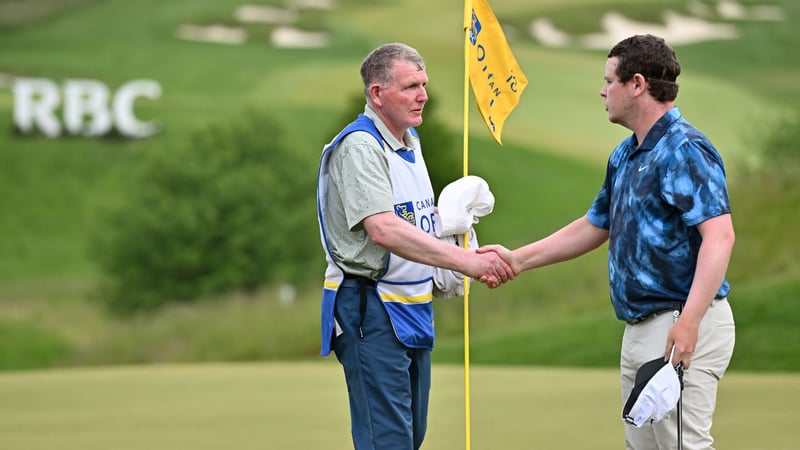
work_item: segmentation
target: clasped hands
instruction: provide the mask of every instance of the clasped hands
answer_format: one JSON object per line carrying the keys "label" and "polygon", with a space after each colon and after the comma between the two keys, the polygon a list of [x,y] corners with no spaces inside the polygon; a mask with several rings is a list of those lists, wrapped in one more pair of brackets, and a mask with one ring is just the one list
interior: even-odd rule
{"label": "clasped hands", "polygon": [[472,277],[485,284],[490,288],[495,288],[506,282],[514,279],[521,271],[519,265],[514,259],[512,251],[501,245],[488,245],[475,249],[475,259],[481,262],[480,270]]}

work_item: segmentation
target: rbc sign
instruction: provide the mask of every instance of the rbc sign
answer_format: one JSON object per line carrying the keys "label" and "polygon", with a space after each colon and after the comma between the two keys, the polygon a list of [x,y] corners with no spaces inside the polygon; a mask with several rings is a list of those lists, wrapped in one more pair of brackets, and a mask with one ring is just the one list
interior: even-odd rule
{"label": "rbc sign", "polygon": [[[139,138],[151,136],[158,131],[157,124],[150,122],[144,122],[137,119],[133,110],[135,98],[142,97],[153,99],[161,97],[161,87],[157,82],[150,80],[133,80],[122,85],[112,97],[109,88],[100,81],[88,79],[70,79],[63,82],[63,94],[55,82],[42,78],[16,78],[13,83],[14,107],[14,126],[24,134],[31,134],[36,128],[46,136],[52,138],[60,136],[64,130],[69,135],[102,136],[108,134],[114,126],[120,134],[126,137]],[[62,102],[63,95],[63,125],[55,113]]]}

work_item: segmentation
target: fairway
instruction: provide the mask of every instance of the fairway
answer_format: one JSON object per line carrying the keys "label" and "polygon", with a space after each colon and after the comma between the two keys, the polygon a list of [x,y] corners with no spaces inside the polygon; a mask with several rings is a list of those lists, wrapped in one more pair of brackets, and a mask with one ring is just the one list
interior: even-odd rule
{"label": "fairway", "polygon": [[[0,374],[0,447],[4,450],[159,450],[250,449],[344,450],[351,448],[346,392],[338,363],[331,357],[318,362],[182,365],[68,369]],[[470,369],[471,443],[473,449],[618,449],[623,447],[616,370],[475,366]],[[791,403],[800,397],[800,376],[793,374],[750,374],[733,372],[721,382],[715,426],[717,449],[796,449],[796,424],[800,414]],[[439,365],[434,368],[429,430],[424,450],[451,450],[465,448],[464,368]]]}

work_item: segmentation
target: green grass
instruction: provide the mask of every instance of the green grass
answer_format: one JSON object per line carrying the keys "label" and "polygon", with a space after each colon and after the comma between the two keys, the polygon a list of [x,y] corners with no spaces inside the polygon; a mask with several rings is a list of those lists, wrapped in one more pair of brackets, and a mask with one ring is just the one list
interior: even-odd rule
{"label": "green grass", "polygon": [[48,367],[55,364],[67,354],[70,349],[69,344],[62,338],[56,335],[50,330],[45,330],[26,321],[17,321],[1,320],[0,325],[0,342],[4,343],[0,349],[0,369],[13,370]]}
{"label": "green grass", "polygon": [[[168,2],[76,0],[58,3],[41,0],[26,2],[25,12],[0,22],[0,73],[54,78],[97,78],[113,89],[134,78],[154,78],[162,84],[164,95],[159,101],[137,101],[137,115],[161,122],[164,134],[145,140],[20,137],[11,131],[13,100],[9,89],[0,87],[0,164],[0,346],[14,338],[28,343],[4,354],[0,367],[22,368],[155,362],[316,358],[319,283],[299,287],[299,298],[291,305],[280,303],[273,285],[249,297],[235,294],[204,300],[195,307],[180,306],[129,320],[105,315],[94,298],[98,271],[86,250],[100,210],[122,201],[140,161],[151,151],[181,145],[194,130],[234,116],[249,107],[273,109],[298,126],[290,131],[298,150],[315,158],[360,87],[357,68],[365,53],[381,42],[399,40],[418,47],[426,59],[439,115],[460,140],[463,117],[462,11],[457,6],[423,0],[342,3],[332,14],[309,14],[303,24],[333,31],[333,46],[323,50],[290,50],[269,48],[262,36],[240,47],[183,41],[173,37],[178,24],[188,22],[230,21],[238,2],[209,0]],[[789,319],[799,316],[800,242],[794,237],[800,224],[797,184],[792,173],[771,174],[758,167],[763,141],[799,103],[800,87],[797,83],[800,3],[783,0],[787,21],[775,23],[740,22],[743,39],[677,47],[683,67],[679,103],[685,115],[716,142],[728,166],[738,241],[728,274],[734,288],[731,298],[741,333],[732,367],[738,370],[797,370],[798,332]],[[547,49],[521,35],[522,24],[541,15],[550,15],[568,30],[589,33],[611,3],[604,0],[491,1],[496,16],[518,28],[508,39],[530,82],[520,104],[505,124],[502,149],[491,140],[474,105],[470,105],[470,172],[486,178],[496,198],[495,211],[478,225],[479,242],[517,246],[542,237],[585,212],[601,184],[608,153],[628,131],[608,123],[599,95],[605,51]],[[604,248],[580,259],[527,274],[496,291],[475,285],[470,300],[472,348],[476,363],[616,366],[618,329],[608,299]],[[456,300],[437,303],[438,360],[461,361],[463,302]],[[639,19],[655,18],[667,1],[612,2]],[[323,257],[309,264],[309,272],[322,274]],[[415,29],[386,25],[414,23]],[[593,348],[574,349],[587,340]],[[0,11],[13,2],[0,0]]]}
{"label": "green grass", "polygon": [[[60,370],[24,373],[0,373],[0,396],[4,402],[0,414],[0,447],[6,450],[78,449],[85,450],[136,450],[146,448],[167,448],[171,450],[240,449],[351,449],[346,391],[340,367],[333,357],[317,363],[291,363],[172,365]],[[615,369],[574,369],[527,367],[470,367],[470,433],[466,434],[465,369],[455,365],[434,365],[426,450],[451,450],[465,447],[466,435],[475,449],[618,449],[623,445],[620,397]],[[793,425],[800,417],[791,402],[800,396],[800,378],[795,374],[755,374],[729,373],[721,381],[713,431],[717,448],[789,450],[797,445]]]}
{"label": "green grass", "polygon": [[[6,31],[0,44],[0,71],[23,75],[100,78],[114,88],[131,78],[152,77],[163,84],[164,96],[160,101],[147,103],[137,111],[164,123],[165,134],[156,139],[165,147],[180,140],[193,129],[229,115],[247,105],[280,105],[296,117],[328,117],[308,122],[297,146],[315,154],[326,137],[337,107],[359,89],[355,67],[372,44],[366,40],[405,39],[419,46],[429,59],[431,83],[441,95],[441,107],[455,132],[461,125],[461,77],[458,49],[460,36],[432,26],[440,39],[429,39],[425,34],[395,35],[376,26],[398,12],[399,5],[388,4],[362,11],[343,10],[329,20],[333,24],[345,18],[357,26],[348,35],[337,31],[333,49],[293,51],[272,49],[259,42],[237,47],[179,41],[172,36],[177,25],[197,17],[230,17],[236,2],[175,2],[154,7],[158,14],[152,14],[146,3],[111,1],[60,13],[45,24]],[[17,236],[17,243],[0,253],[7,262],[17,252],[24,257],[0,273],[2,279],[54,274],[47,266],[61,267],[65,275],[86,275],[85,241],[87,220],[98,202],[113,201],[133,158],[129,152],[145,152],[155,141],[121,147],[120,142],[77,139],[51,141],[11,137],[0,152],[3,167],[18,167],[19,181],[12,177],[2,189],[13,197],[0,224],[1,233]],[[603,54],[599,52],[566,52],[543,49],[528,41],[514,42],[514,50],[532,82],[508,122],[505,135],[507,145],[539,149],[602,166],[610,149],[626,131],[606,123],[598,93]],[[686,70],[685,114],[712,137],[731,164],[753,152],[748,138],[760,122],[766,130],[781,107],[749,92],[754,85],[736,83],[736,71],[707,79],[702,64]],[[458,24],[460,14],[414,1],[407,9],[426,11],[426,20]],[[11,123],[11,94],[0,91],[0,120]],[[479,116],[473,109],[471,126],[474,136],[486,136]],[[494,144],[472,145],[472,154],[492,151]],[[543,6],[533,6],[519,17],[534,17]],[[86,194],[86,173],[92,173],[92,193]],[[496,2],[495,8],[501,18],[507,2]],[[760,40],[757,48],[771,48],[775,42]],[[490,176],[478,163],[471,164],[474,171]],[[687,48],[687,53],[709,54],[709,50]],[[53,241],[37,250],[34,241]],[[739,108],[719,107],[737,103]],[[728,45],[746,49],[737,42]]]}

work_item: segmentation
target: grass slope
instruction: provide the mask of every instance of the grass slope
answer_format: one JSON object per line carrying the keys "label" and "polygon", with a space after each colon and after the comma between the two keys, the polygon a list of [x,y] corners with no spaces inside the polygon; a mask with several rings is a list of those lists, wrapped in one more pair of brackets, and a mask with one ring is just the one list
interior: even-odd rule
{"label": "grass slope", "polygon": [[[254,295],[210,299],[191,309],[177,307],[131,321],[109,318],[92,303],[96,270],[86,251],[98,210],[121,200],[140,159],[150,150],[181,144],[192,131],[252,107],[271,108],[300,124],[293,132],[299,150],[316,156],[352,96],[360,91],[357,68],[364,54],[380,42],[401,40],[419,48],[428,61],[431,91],[437,93],[437,107],[454,133],[461,133],[463,98],[461,10],[455,4],[423,0],[363,2],[343,1],[329,14],[312,13],[302,18],[304,26],[333,30],[331,48],[295,50],[270,48],[264,27],[241,47],[183,41],[173,36],[180,23],[233,23],[232,14],[239,2],[209,0],[164,2],[145,0],[140,2],[76,0],[58,6],[43,0],[30,0],[45,9],[28,9],[0,24],[0,73],[21,76],[101,79],[113,89],[133,78],[154,78],[163,85],[162,99],[137,102],[137,116],[161,122],[165,133],[146,141],[70,138],[56,140],[17,135],[11,130],[13,102],[10,90],[0,85],[0,120],[8,125],[0,135],[0,324],[0,340],[14,346],[0,346],[0,368],[30,368],[60,365],[314,357],[317,343],[317,285],[303,286],[295,303],[282,304],[273,285]],[[800,242],[794,236],[800,224],[797,184],[792,176],[749,175],[748,163],[758,158],[763,139],[788,108],[796,108],[800,87],[793,79],[800,67],[799,53],[790,51],[800,43],[800,2],[779,1],[788,18],[779,23],[737,22],[743,39],[678,47],[684,70],[679,104],[687,116],[716,142],[728,163],[738,241],[729,272],[734,288],[732,299],[741,331],[734,368],[797,370],[798,330],[790,320],[799,316]],[[470,105],[470,171],[487,179],[497,199],[495,211],[478,225],[479,240],[516,246],[543,236],[585,212],[602,180],[605,157],[627,130],[607,123],[599,96],[605,52],[545,49],[524,35],[522,25],[543,14],[574,34],[593,31],[605,10],[618,9],[649,20],[675,2],[660,1],[552,0],[533,3],[492,0],[492,6],[500,20],[512,24],[508,39],[530,82],[521,103],[506,123],[502,149],[489,139],[478,112]],[[575,261],[523,275],[519,280],[493,292],[476,285],[470,302],[474,357],[477,362],[615,366],[618,334],[608,301],[604,250],[600,250]],[[460,361],[462,301],[437,302],[438,359]],[[420,31],[386,24],[414,23]],[[308,268],[321,273],[322,257]],[[579,347],[579,342],[595,342],[592,348]]]}

